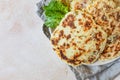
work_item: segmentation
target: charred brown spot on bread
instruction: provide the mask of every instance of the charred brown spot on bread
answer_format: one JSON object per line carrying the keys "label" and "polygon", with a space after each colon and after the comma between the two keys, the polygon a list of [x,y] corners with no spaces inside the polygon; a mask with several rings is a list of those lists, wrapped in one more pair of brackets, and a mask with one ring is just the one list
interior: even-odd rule
{"label": "charred brown spot on bread", "polygon": [[72,45],[73,46],[77,46],[77,44],[73,42]]}
{"label": "charred brown spot on bread", "polygon": [[66,27],[67,25],[67,21],[65,19],[64,22],[62,24],[63,27]]}
{"label": "charred brown spot on bread", "polygon": [[59,40],[57,39],[52,39],[51,41],[53,45],[57,45],[57,44]]}
{"label": "charred brown spot on bread", "polygon": [[64,27],[68,26],[72,28],[73,29],[75,29],[76,28],[74,24],[75,18],[75,16],[71,14],[70,13],[64,21],[63,20],[62,26]]}
{"label": "charred brown spot on bread", "polygon": [[82,36],[78,36],[79,39],[82,39]]}
{"label": "charred brown spot on bread", "polygon": [[103,15],[99,15],[98,17],[96,16],[95,20],[97,24],[101,26],[105,26],[108,25],[109,21],[108,22],[107,17],[104,13]]}
{"label": "charred brown spot on bread", "polygon": [[63,43],[62,47],[60,48],[65,48],[66,49],[70,48],[70,45],[66,43]]}
{"label": "charred brown spot on bread", "polygon": [[83,23],[82,19],[80,19],[78,20],[79,24],[79,25],[83,25]]}
{"label": "charred brown spot on bread", "polygon": [[65,60],[69,60],[68,59],[64,54],[62,50],[60,50],[60,57]]}
{"label": "charred brown spot on bread", "polygon": [[116,13],[117,15],[116,20],[119,21],[120,21],[120,11]]}
{"label": "charred brown spot on bread", "polygon": [[98,18],[99,16],[100,18],[100,11],[102,10],[98,9],[97,10],[93,10],[92,13],[94,19]]}
{"label": "charred brown spot on bread", "polygon": [[85,19],[86,17],[86,21],[87,19],[91,24],[93,20],[92,21],[92,17],[90,17],[90,16],[85,14],[84,12],[82,15]]}
{"label": "charred brown spot on bread", "polygon": [[81,54],[77,54],[73,56],[75,57],[68,59],[70,58],[68,58],[64,55],[62,50],[60,50],[60,57],[65,60],[69,63],[73,65],[77,65],[81,63],[81,61],[77,59]]}
{"label": "charred brown spot on bread", "polygon": [[110,23],[111,33],[114,31],[115,27],[116,27],[114,22],[113,21]]}
{"label": "charred brown spot on bread", "polygon": [[94,37],[97,41],[101,41],[102,39],[102,34],[103,33],[100,32],[96,33]]}
{"label": "charred brown spot on bread", "polygon": [[66,38],[67,40],[71,38],[71,35],[70,34],[66,36]]}
{"label": "charred brown spot on bread", "polygon": [[68,25],[73,29],[76,28],[74,24],[75,18],[75,16],[73,15],[69,15],[68,17],[69,21]]}
{"label": "charred brown spot on bread", "polygon": [[119,22],[120,20],[120,11],[115,11],[117,12],[112,13],[108,16],[110,16],[110,18],[114,18],[115,20]]}
{"label": "charred brown spot on bread", "polygon": [[106,9],[107,12],[111,10],[112,9],[114,9],[108,5],[107,5],[105,2],[103,7]]}
{"label": "charred brown spot on bread", "polygon": [[108,47],[107,45],[102,54],[106,54],[110,52],[111,54],[115,46],[113,45],[109,45]]}
{"label": "charred brown spot on bread", "polygon": [[107,41],[107,45],[108,44],[112,43],[112,41],[108,39]]}
{"label": "charred brown spot on bread", "polygon": [[99,48],[100,43],[96,43],[95,46],[96,44],[96,48],[99,52],[100,50],[100,46]]}
{"label": "charred brown spot on bread", "polygon": [[75,29],[76,28],[73,22],[72,22],[69,24],[72,29]]}
{"label": "charred brown spot on bread", "polygon": [[80,57],[81,55],[81,53],[76,53],[73,58],[76,59]]}
{"label": "charred brown spot on bread", "polygon": [[104,28],[105,32],[109,35],[108,36],[112,34],[116,26],[114,25],[116,25],[115,22],[116,21],[112,21],[110,22],[109,23],[109,28],[108,26],[105,30]]}
{"label": "charred brown spot on bread", "polygon": [[77,31],[77,33],[80,33],[80,31]]}
{"label": "charred brown spot on bread", "polygon": [[103,21],[107,21],[106,22],[108,21],[106,16],[105,15],[101,15],[103,16],[101,17]]}
{"label": "charred brown spot on bread", "polygon": [[83,6],[80,2],[76,2],[75,7],[74,6],[75,10],[80,10]]}
{"label": "charred brown spot on bread", "polygon": [[94,59],[95,61],[95,57],[94,56],[90,56],[88,59],[88,60],[90,63],[93,62]]}
{"label": "charred brown spot on bread", "polygon": [[89,38],[85,41],[86,45],[91,39],[91,36],[90,38]]}
{"label": "charred brown spot on bread", "polygon": [[114,45],[110,46],[107,48],[107,51],[112,52],[112,51],[114,47]]}
{"label": "charred brown spot on bread", "polygon": [[74,65],[77,65],[75,60],[73,58],[72,60],[68,60],[68,63],[70,63]]}
{"label": "charred brown spot on bread", "polygon": [[84,25],[84,31],[88,30],[92,27],[90,22],[88,21],[86,21]]}
{"label": "charred brown spot on bread", "polygon": [[115,51],[120,51],[120,43],[119,41],[116,47],[115,46]]}
{"label": "charred brown spot on bread", "polygon": [[110,26],[112,29],[112,30],[116,27],[114,23],[114,21],[112,21],[111,23],[110,21]]}
{"label": "charred brown spot on bread", "polygon": [[86,52],[89,53],[91,50],[90,49]]}
{"label": "charred brown spot on bread", "polygon": [[61,48],[63,52],[63,47],[65,46],[61,45],[59,47],[61,51]]}
{"label": "charred brown spot on bread", "polygon": [[111,50],[112,46],[111,48],[108,46],[107,45],[103,52],[103,54],[110,52],[112,52],[112,48]]}
{"label": "charred brown spot on bread", "polygon": [[64,36],[64,31],[62,29],[59,34],[59,38],[60,37]]}
{"label": "charred brown spot on bread", "polygon": [[64,46],[66,46],[65,42],[63,45]]}
{"label": "charred brown spot on bread", "polygon": [[120,21],[120,11],[113,13],[110,15],[112,18],[113,16],[116,21]]}
{"label": "charred brown spot on bread", "polygon": [[109,35],[113,34],[112,33],[111,29],[107,28],[106,30],[105,28],[105,32]]}
{"label": "charred brown spot on bread", "polygon": [[117,55],[119,51],[115,51],[117,52],[114,52],[113,56],[116,56]]}
{"label": "charred brown spot on bread", "polygon": [[53,48],[54,51],[57,49]]}
{"label": "charred brown spot on bread", "polygon": [[81,48],[79,48],[77,49],[81,52],[86,52],[86,50]]}
{"label": "charred brown spot on bread", "polygon": [[95,45],[96,45],[96,49],[99,51],[100,51],[100,47],[99,47],[102,41],[103,43],[104,39],[101,38],[103,37],[99,35],[98,37],[97,35],[95,39],[98,41]]}
{"label": "charred brown spot on bread", "polygon": [[57,47],[58,50],[61,48]]}
{"label": "charred brown spot on bread", "polygon": [[71,47],[70,46],[69,44],[66,44],[66,47],[67,49]]}
{"label": "charred brown spot on bread", "polygon": [[77,65],[81,63],[81,61],[77,59],[81,54],[77,54],[73,56],[73,58],[68,59],[70,58],[68,58],[64,55],[62,50],[60,50],[60,57],[65,60],[69,63],[73,65]]}
{"label": "charred brown spot on bread", "polygon": [[109,55],[108,53],[108,57],[111,57],[110,53]]}
{"label": "charred brown spot on bread", "polygon": [[84,60],[79,60],[76,58],[74,59],[70,59],[69,58],[68,63],[70,63],[76,66],[84,62]]}

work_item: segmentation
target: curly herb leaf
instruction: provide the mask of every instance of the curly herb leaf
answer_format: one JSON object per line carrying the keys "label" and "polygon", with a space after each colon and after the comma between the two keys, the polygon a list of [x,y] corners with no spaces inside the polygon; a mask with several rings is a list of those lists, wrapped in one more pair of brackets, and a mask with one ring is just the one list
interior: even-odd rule
{"label": "curly herb leaf", "polygon": [[54,28],[58,26],[61,20],[69,10],[68,7],[58,0],[53,0],[47,5],[49,6],[44,6],[43,8],[45,12],[46,18],[45,24],[47,27]]}

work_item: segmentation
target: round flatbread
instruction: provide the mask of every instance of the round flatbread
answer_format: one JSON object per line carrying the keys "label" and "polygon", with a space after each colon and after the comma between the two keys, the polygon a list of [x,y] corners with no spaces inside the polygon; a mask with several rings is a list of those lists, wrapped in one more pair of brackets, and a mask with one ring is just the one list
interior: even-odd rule
{"label": "round flatbread", "polygon": [[111,21],[110,25],[111,23],[111,27],[112,25],[114,29],[113,28],[112,34],[118,34],[120,31],[120,7],[117,8],[113,10],[113,11],[108,14],[109,18],[110,22]]}
{"label": "round flatbread", "polygon": [[50,39],[53,46],[53,49],[60,58],[64,61],[70,65],[75,66],[77,66],[81,64],[89,64],[94,62],[98,59],[99,55],[104,49],[106,44],[107,38],[107,34],[102,30],[100,26],[96,25],[92,18],[93,17],[87,14],[88,13],[82,12],[81,11],[77,13],[73,12],[69,12],[61,22],[59,26],[56,28],[52,34],[51,39]]}
{"label": "round flatbread", "polygon": [[[120,56],[119,52],[117,51],[115,51],[115,49],[119,44],[120,46],[120,44],[117,43],[119,43],[119,39],[115,39],[112,37],[116,35],[117,37],[119,33],[120,35],[119,31],[120,33],[120,10],[119,1],[115,0],[117,1],[111,0],[96,0],[95,2],[87,7],[86,11],[92,15],[93,15],[94,21],[95,19],[96,24],[102,26],[102,28],[108,35],[108,39],[106,47],[104,51],[101,55],[100,60],[108,60],[112,58],[117,58],[115,57]],[[113,40],[113,42],[109,43],[109,42]],[[113,43],[114,42],[116,43]]]}
{"label": "round flatbread", "polygon": [[109,17],[109,13],[110,13],[115,10],[116,6],[117,7],[115,2],[112,0],[97,0],[92,3],[94,4],[89,5],[86,10],[88,13],[92,15],[94,20],[95,20],[96,24],[102,26],[102,29],[109,35],[107,36],[111,35],[116,25],[112,25],[114,24],[113,20],[114,22],[114,19],[112,19]]}
{"label": "round flatbread", "polygon": [[113,34],[109,36],[107,41],[107,45],[106,45],[105,49],[101,55],[100,60],[107,60],[115,58],[119,56],[120,56],[120,8],[118,8],[116,9],[110,13],[109,14],[110,19],[112,19],[112,23],[111,24],[115,26],[114,29],[112,33]]}
{"label": "round flatbread", "polygon": [[116,25],[117,25],[113,18],[110,18],[109,13],[110,13],[116,10],[117,7],[119,7],[119,3],[120,1],[118,0],[73,0],[73,2],[71,4],[71,10],[75,12],[78,11],[80,11],[81,10],[86,12],[93,16],[93,18],[97,25],[103,26],[102,27],[102,29],[109,35],[107,36],[111,35],[114,30]]}
{"label": "round flatbread", "polygon": [[107,44],[103,52],[102,54],[101,52],[101,55],[99,59],[101,61],[109,60],[117,57],[120,56],[120,32],[119,34],[115,34],[110,36],[108,39]]}

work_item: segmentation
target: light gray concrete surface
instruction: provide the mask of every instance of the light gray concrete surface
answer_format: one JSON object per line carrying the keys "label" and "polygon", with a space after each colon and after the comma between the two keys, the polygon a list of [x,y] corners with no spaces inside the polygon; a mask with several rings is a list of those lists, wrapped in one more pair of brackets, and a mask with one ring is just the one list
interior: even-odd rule
{"label": "light gray concrete surface", "polygon": [[59,60],[52,50],[49,41],[44,35],[42,32],[42,25],[43,23],[36,13],[37,9],[36,3],[40,1],[38,0],[0,0],[0,80],[75,80],[75,79],[74,75],[66,65]]}

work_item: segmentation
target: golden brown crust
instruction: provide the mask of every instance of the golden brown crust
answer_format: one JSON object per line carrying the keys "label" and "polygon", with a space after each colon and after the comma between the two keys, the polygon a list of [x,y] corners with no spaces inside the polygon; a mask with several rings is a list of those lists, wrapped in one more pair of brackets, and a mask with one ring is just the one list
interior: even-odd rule
{"label": "golden brown crust", "polygon": [[73,29],[75,28],[75,26],[73,22],[75,21],[75,16],[73,15],[68,15],[66,19],[62,22],[62,26],[64,27],[68,26]]}
{"label": "golden brown crust", "polygon": [[[73,12],[69,12],[61,22],[61,24],[56,28],[51,37],[51,42],[53,46],[54,49],[53,49],[60,58],[64,61],[70,65],[78,66],[79,65],[84,63],[85,64],[89,64],[94,62],[98,59],[99,55],[103,50],[105,46],[107,38],[107,36],[105,32],[98,26],[95,24],[92,18],[89,14],[82,12],[78,12],[78,14],[77,14]],[[74,24],[74,26],[76,28],[70,27],[73,26],[73,25],[69,25],[69,23]],[[80,22],[82,23],[84,24],[80,24]],[[72,16],[72,20],[71,18]],[[64,24],[65,22],[65,26]]]}
{"label": "golden brown crust", "polygon": [[[120,2],[117,0],[87,0],[87,3],[86,0],[76,0],[71,3],[72,9],[74,11],[78,11],[82,10],[92,15],[94,20],[95,20],[96,24],[102,26],[102,29],[109,35],[107,36],[111,35],[115,28],[116,21],[115,23],[114,20],[117,20],[118,22],[120,15],[119,17],[119,13],[116,13],[114,19],[111,20],[111,18],[109,14],[110,13],[114,11],[118,6],[117,4]],[[80,5],[82,4],[86,5],[84,7]],[[79,24],[83,24],[80,20]],[[113,16],[112,13],[111,16]]]}
{"label": "golden brown crust", "polygon": [[107,43],[107,44],[103,52],[100,57],[100,60],[107,60],[118,57],[119,55],[120,57],[120,34],[114,34],[116,35],[111,35],[108,40]]}
{"label": "golden brown crust", "polygon": [[93,4],[88,7],[87,11],[92,15],[93,15],[94,19],[96,23],[97,24],[101,26],[102,26],[103,29],[106,33],[107,31],[108,36],[111,35],[114,29],[114,25],[112,25],[113,22],[111,20],[109,14],[111,12],[116,8],[116,5],[114,1],[112,0],[108,1],[110,0],[96,0]]}
{"label": "golden brown crust", "polygon": [[118,8],[113,11],[114,12],[109,13],[109,17],[114,20],[110,23],[112,28],[112,25],[114,29],[112,31],[112,35],[110,35],[110,40],[108,37],[108,41],[106,47],[104,51],[101,55],[100,60],[107,60],[118,57],[119,55],[120,57],[120,8]]}
{"label": "golden brown crust", "polygon": [[[70,65],[75,66],[77,66],[81,64],[90,64],[94,62],[98,59],[100,53],[101,55],[99,60],[106,60],[114,58],[118,56],[120,56],[120,7],[118,7],[119,3],[117,3],[117,0],[88,0],[88,2],[85,1],[87,0],[74,0],[71,5],[75,5],[71,8],[72,12],[69,12],[61,22],[59,26],[56,28],[51,37],[51,42],[53,46],[53,49],[60,58],[64,61]],[[106,43],[107,40],[107,45]]]}

